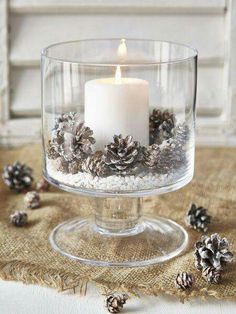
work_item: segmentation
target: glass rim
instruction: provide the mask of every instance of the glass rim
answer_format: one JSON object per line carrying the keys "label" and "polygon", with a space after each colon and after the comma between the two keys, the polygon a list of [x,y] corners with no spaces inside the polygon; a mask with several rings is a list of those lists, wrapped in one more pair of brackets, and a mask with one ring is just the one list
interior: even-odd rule
{"label": "glass rim", "polygon": [[149,39],[129,38],[125,38],[126,40],[131,41],[137,41],[151,43],[163,43],[178,46],[183,48],[187,48],[188,50],[192,51],[192,55],[186,57],[174,59],[166,61],[152,61],[148,62],[146,61],[130,63],[123,63],[125,62],[117,63],[119,62],[114,63],[110,63],[92,62],[69,60],[47,55],[48,51],[52,48],[74,43],[92,42],[99,41],[97,42],[108,41],[117,41],[122,39],[120,38],[92,38],[90,39],[73,40],[54,43],[43,48],[41,52],[41,58],[45,58],[56,62],[63,63],[76,64],[82,66],[91,66],[112,67],[116,66],[125,67],[133,67],[152,66],[166,64],[173,64],[185,62],[194,59],[198,57],[198,50],[195,48],[187,44],[179,43],[172,41]]}

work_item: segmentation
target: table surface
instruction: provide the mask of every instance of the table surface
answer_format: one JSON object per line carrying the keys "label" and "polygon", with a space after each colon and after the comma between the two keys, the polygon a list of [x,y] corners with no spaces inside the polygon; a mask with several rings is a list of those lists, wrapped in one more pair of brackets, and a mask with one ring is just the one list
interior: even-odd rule
{"label": "table surface", "polygon": [[[63,293],[59,293],[55,290],[34,285],[28,285],[18,282],[12,282],[0,281],[0,314],[79,314],[104,314],[108,313],[104,306],[104,298],[94,286],[90,285],[86,296],[81,296],[68,291]],[[134,314],[187,314],[227,314],[236,313],[236,302],[230,301],[221,301],[213,299],[206,301],[202,301],[198,299],[192,300],[183,304],[172,297],[149,297],[143,296],[140,298],[132,297],[128,302],[122,313],[126,314],[130,313]]]}

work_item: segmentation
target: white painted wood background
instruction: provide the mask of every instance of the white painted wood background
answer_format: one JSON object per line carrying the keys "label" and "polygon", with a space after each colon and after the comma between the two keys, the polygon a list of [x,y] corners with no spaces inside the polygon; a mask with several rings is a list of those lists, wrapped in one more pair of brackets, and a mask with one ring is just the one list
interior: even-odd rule
{"label": "white painted wood background", "polygon": [[106,0],[0,0],[0,144],[16,144],[34,141],[40,139],[40,71],[39,62],[41,49],[48,45],[59,41],[90,38],[119,37],[126,37],[162,39],[190,44],[199,50],[199,70],[197,103],[198,107],[197,134],[198,142],[202,144],[219,145],[236,145],[236,129],[235,125],[236,107],[236,0]]}

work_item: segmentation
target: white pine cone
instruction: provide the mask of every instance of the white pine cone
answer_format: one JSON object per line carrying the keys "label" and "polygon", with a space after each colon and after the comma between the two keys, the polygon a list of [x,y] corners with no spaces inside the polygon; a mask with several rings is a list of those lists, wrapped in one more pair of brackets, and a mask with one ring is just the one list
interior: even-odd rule
{"label": "white pine cone", "polygon": [[163,141],[168,139],[172,137],[172,130],[175,126],[175,117],[173,113],[167,110],[161,111],[163,110],[158,109],[154,109],[149,119],[150,140],[150,144],[161,144]]}
{"label": "white pine cone", "polygon": [[178,274],[175,281],[176,288],[180,289],[185,290],[191,289],[193,284],[193,276],[190,274],[186,272],[181,272],[183,273],[178,273]]}
{"label": "white pine cone", "polygon": [[141,148],[139,143],[134,140],[132,136],[128,136],[124,139],[121,134],[119,136],[115,135],[114,137],[114,142],[109,144],[105,147],[105,151],[103,159],[108,168],[112,171],[118,174],[123,175],[131,174],[135,172],[137,168],[137,164],[138,164],[141,158]]}
{"label": "white pine cone", "polygon": [[50,184],[43,178],[38,182],[37,182],[36,186],[36,190],[39,192],[45,192],[49,190],[50,186]]}
{"label": "white pine cone", "polygon": [[191,204],[187,213],[186,218],[186,222],[188,226],[198,231],[201,231],[206,232],[208,228],[208,224],[212,223],[211,222],[211,215],[210,217],[207,213],[207,209],[206,209],[202,207],[198,207],[194,204]]}
{"label": "white pine cone", "polygon": [[16,192],[20,192],[27,189],[32,186],[33,179],[32,172],[33,172],[31,168],[26,165],[19,162],[16,162],[12,165],[8,165],[4,167],[4,171],[3,172],[2,177],[6,185],[12,190]]}
{"label": "white pine cone", "polygon": [[22,227],[26,224],[28,220],[28,216],[26,212],[21,211],[17,211],[11,215],[10,216],[10,222],[17,227]]}
{"label": "white pine cone", "polygon": [[221,278],[221,271],[216,269],[213,267],[207,267],[202,270],[202,276],[208,283],[213,284],[218,284],[220,282]]}
{"label": "white pine cone", "polygon": [[122,310],[123,306],[126,302],[128,299],[128,298],[127,294],[112,293],[106,297],[105,306],[111,314],[112,313],[118,313]]}
{"label": "white pine cone", "polygon": [[24,197],[24,201],[27,208],[34,209],[38,208],[40,205],[40,196],[38,192],[34,191],[29,191],[31,192],[27,192]]}
{"label": "white pine cone", "polygon": [[103,153],[100,151],[98,151],[93,154],[88,156],[85,160],[82,167],[82,170],[86,172],[91,174],[92,176],[96,176],[100,177],[106,175],[107,171],[107,168],[105,163],[102,157],[103,157]]}
{"label": "white pine cone", "polygon": [[48,158],[55,159],[62,156],[65,161],[70,162],[83,159],[84,157],[92,152],[91,146],[95,143],[95,139],[92,137],[93,131],[88,127],[84,126],[84,123],[80,121],[79,114],[72,112],[63,114],[58,117],[55,122],[55,126],[52,133],[52,137],[49,142],[49,146],[47,150]]}
{"label": "white pine cone", "polygon": [[198,270],[201,270],[207,267],[212,267],[218,270],[223,269],[226,264],[233,261],[233,254],[229,250],[229,244],[227,238],[222,238],[216,233],[209,236],[202,236],[201,240],[195,244],[195,250],[194,254],[195,258],[195,265]]}

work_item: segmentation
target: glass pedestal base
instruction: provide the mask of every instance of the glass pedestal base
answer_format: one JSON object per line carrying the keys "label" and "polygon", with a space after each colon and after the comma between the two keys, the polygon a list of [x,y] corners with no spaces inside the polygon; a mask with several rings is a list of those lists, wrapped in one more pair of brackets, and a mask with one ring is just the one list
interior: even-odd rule
{"label": "glass pedestal base", "polygon": [[56,227],[52,232],[50,236],[50,242],[54,250],[69,258],[79,262],[97,266],[118,266],[129,267],[146,266],[166,261],[180,254],[185,248],[188,242],[188,236],[183,227],[171,220],[157,217],[156,219],[144,217],[133,227],[124,231],[114,232],[102,228],[89,219],[74,219],[64,222]]}

